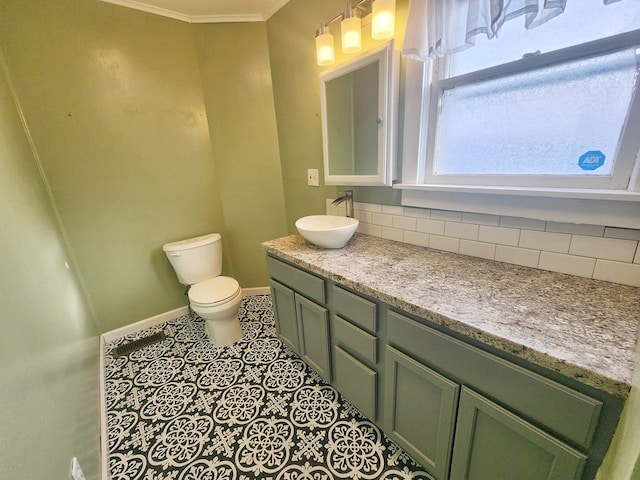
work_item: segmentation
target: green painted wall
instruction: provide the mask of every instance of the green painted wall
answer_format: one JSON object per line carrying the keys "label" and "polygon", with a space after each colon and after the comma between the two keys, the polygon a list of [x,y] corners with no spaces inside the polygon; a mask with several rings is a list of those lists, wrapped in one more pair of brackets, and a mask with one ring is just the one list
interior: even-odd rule
{"label": "green painted wall", "polygon": [[[275,105],[285,198],[287,207],[287,221],[289,233],[295,232],[294,221],[305,215],[325,213],[325,199],[336,195],[336,187],[324,187],[320,110],[319,67],[316,66],[315,55],[314,32],[322,18],[333,16],[330,12],[339,12],[346,5],[340,0],[291,0],[267,21],[268,41],[271,64]],[[320,187],[307,187],[307,172],[308,168],[317,168],[320,174]]]}
{"label": "green painted wall", "polygon": [[[51,0],[35,2],[3,1],[0,40],[5,47],[9,67],[46,172],[101,331],[108,331],[186,304],[183,290],[161,249],[163,243],[215,231],[223,234],[224,261],[222,273],[236,277],[243,287],[268,285],[260,241],[286,234],[283,195],[265,29],[265,25],[194,25],[97,1],[73,0]],[[242,44],[244,35],[250,35],[252,44]],[[228,53],[225,48],[235,45],[243,46]],[[224,40],[224,47],[209,44]],[[211,116],[211,136],[207,114]]]}
{"label": "green painted wall", "polygon": [[286,234],[285,208],[268,49],[266,39],[266,25],[262,23],[232,23],[224,24],[194,25],[194,34],[200,67],[217,183],[226,225],[226,235],[223,242],[233,263],[230,273],[241,281],[242,287],[259,287],[268,285],[266,267],[261,242]]}
{"label": "green painted wall", "polygon": [[0,424],[0,479],[68,479],[71,457],[78,457],[88,479],[98,479],[99,445],[98,332],[83,294],[78,278],[68,266],[72,265],[53,207],[10,91],[2,54],[0,49],[0,190],[2,197],[0,204],[0,250],[3,256],[0,271],[0,317],[3,323],[0,338],[0,402],[2,413]]}

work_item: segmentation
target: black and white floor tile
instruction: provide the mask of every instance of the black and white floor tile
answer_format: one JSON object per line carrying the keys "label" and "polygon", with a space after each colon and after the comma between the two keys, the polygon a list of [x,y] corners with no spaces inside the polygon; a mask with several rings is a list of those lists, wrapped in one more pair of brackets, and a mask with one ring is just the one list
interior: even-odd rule
{"label": "black and white floor tile", "polygon": [[[107,344],[105,363],[106,409],[108,432],[109,468],[112,480],[296,480],[371,479],[400,480],[432,478],[403,451],[276,338],[270,295],[246,297],[239,312],[245,337],[239,343],[223,348],[215,348],[207,340],[202,319],[184,316]],[[115,359],[109,352],[119,344],[160,331],[164,331],[166,340]]]}

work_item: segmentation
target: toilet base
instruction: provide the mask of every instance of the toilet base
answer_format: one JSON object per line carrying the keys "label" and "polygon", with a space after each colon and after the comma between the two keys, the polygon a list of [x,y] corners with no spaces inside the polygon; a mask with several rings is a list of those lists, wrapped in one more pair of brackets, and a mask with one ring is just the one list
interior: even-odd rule
{"label": "toilet base", "polygon": [[243,333],[237,314],[226,319],[205,320],[205,331],[211,343],[216,347],[224,347],[237,342],[242,339]]}

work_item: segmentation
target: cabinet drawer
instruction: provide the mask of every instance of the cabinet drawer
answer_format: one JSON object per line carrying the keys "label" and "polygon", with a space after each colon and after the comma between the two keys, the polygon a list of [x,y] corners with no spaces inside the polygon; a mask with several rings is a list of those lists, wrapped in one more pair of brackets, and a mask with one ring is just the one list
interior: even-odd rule
{"label": "cabinet drawer", "polygon": [[377,308],[376,304],[361,297],[334,285],[332,288],[334,310],[343,317],[372,333],[376,333],[377,325],[376,318]]}
{"label": "cabinet drawer", "polygon": [[445,375],[459,382],[470,386],[524,416],[549,428],[561,436],[585,448],[590,446],[600,415],[602,403],[598,401],[555,382],[444,334],[395,312],[388,312],[388,342]]}
{"label": "cabinet drawer", "polygon": [[334,315],[333,333],[335,343],[363,360],[373,364],[377,363],[377,338],[338,316]]}
{"label": "cabinet drawer", "polygon": [[366,416],[370,419],[375,421],[376,417],[376,402],[377,372],[369,368],[351,355],[336,345],[334,362],[335,368],[334,383],[337,389],[357,408]]}
{"label": "cabinet drawer", "polygon": [[325,283],[323,279],[314,275],[298,269],[283,262],[271,257],[267,257],[267,267],[270,277],[292,288],[307,297],[323,304],[325,303]]}

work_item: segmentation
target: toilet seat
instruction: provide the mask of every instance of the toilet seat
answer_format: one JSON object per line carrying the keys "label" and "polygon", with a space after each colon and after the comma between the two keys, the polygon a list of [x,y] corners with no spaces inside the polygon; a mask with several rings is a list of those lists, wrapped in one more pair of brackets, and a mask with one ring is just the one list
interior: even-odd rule
{"label": "toilet seat", "polygon": [[191,305],[197,307],[214,307],[226,303],[238,296],[242,292],[238,283],[233,277],[218,276],[192,285],[189,291],[188,295]]}

